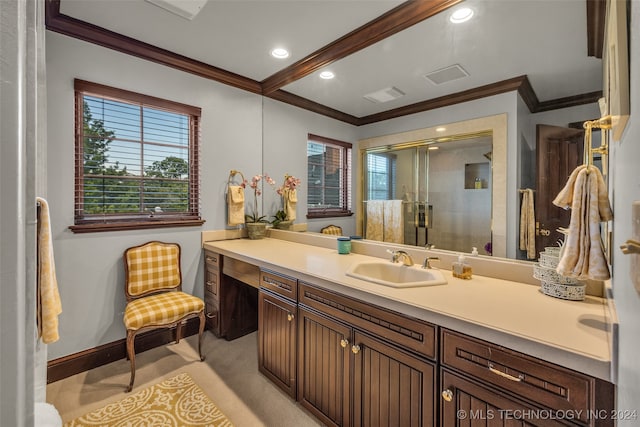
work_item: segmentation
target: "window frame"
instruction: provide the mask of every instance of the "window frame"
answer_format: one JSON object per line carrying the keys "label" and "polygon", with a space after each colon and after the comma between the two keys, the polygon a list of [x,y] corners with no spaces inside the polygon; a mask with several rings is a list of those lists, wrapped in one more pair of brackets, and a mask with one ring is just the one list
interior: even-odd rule
{"label": "window frame", "polygon": [[[172,227],[199,226],[205,222],[200,215],[200,173],[199,169],[200,159],[199,153],[201,108],[193,106],[83,80],[75,79],[74,84],[75,125],[74,134],[75,141],[74,146],[75,160],[74,171],[74,225],[68,227],[75,233],[98,232]],[[189,156],[188,211],[174,214],[164,214],[157,216],[143,212],[137,213],[115,214],[84,214],[84,178],[83,104],[85,95],[93,96],[118,102],[131,103],[144,107],[159,109],[179,114],[189,115]]]}
{"label": "window frame", "polygon": [[[352,166],[351,156],[353,144],[348,142],[341,141],[313,134],[308,134],[307,138],[307,142],[314,142],[322,144],[335,146],[340,148],[342,153],[342,163],[340,166],[343,176],[344,187],[340,189],[341,193],[341,201],[342,207],[338,208],[312,208],[307,203],[307,213],[306,217],[309,219],[318,218],[343,217],[354,215],[351,209]],[[309,183],[307,183],[307,193],[309,193]]]}

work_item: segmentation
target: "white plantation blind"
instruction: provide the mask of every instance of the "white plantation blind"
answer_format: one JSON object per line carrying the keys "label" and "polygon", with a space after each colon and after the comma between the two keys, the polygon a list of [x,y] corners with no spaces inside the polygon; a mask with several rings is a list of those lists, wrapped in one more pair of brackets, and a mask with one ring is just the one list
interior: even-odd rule
{"label": "white plantation blind", "polygon": [[200,113],[199,108],[88,82],[76,79],[76,155],[75,222],[77,226],[82,224],[140,222],[154,223],[199,220],[199,153],[198,149]]}
{"label": "white plantation blind", "polygon": [[307,182],[308,198],[307,202],[309,218],[351,215],[351,154],[352,144],[320,136],[309,134],[307,145]]}
{"label": "white plantation blind", "polygon": [[367,180],[367,200],[390,200],[396,198],[396,155],[387,153],[368,153],[366,156],[366,162],[367,170],[366,174]]}

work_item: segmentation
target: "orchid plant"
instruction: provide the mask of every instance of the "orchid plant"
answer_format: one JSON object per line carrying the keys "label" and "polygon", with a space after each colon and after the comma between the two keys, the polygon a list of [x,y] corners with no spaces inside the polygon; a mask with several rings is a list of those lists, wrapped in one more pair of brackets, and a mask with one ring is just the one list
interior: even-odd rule
{"label": "orchid plant", "polygon": [[253,191],[254,196],[253,205],[253,214],[245,214],[245,223],[253,223],[268,222],[263,219],[267,216],[259,215],[258,202],[258,198],[262,193],[260,182],[264,179],[267,184],[274,186],[275,182],[268,174],[265,173],[253,176],[250,182],[244,181],[242,185],[245,189],[247,184]]}
{"label": "orchid plant", "polygon": [[282,205],[282,209],[278,210],[274,216],[274,220],[270,223],[276,225],[283,221],[285,221],[289,219],[285,210],[286,203],[284,199],[285,195],[288,191],[294,190],[300,185],[301,181],[300,179],[295,177],[288,174],[285,174],[284,180],[282,185],[276,188],[276,193],[281,197]]}

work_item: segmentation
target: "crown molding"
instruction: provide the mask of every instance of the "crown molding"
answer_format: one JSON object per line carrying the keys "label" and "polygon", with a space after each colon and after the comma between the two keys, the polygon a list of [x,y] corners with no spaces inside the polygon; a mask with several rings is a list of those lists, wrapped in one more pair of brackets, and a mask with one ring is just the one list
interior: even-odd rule
{"label": "crown molding", "polygon": [[[526,75],[505,80],[460,92],[361,117],[351,115],[280,89],[284,85],[299,79],[328,64],[336,61],[400,31],[460,2],[460,0],[408,1],[322,48],[303,59],[260,82],[134,39],[60,13],[60,0],[45,0],[45,21],[46,29],[160,64],[257,94],[353,125],[359,126],[448,106],[510,91],[517,90],[530,111],[534,113],[596,102],[602,95],[602,91],[594,92],[540,102],[537,97]],[[604,15],[606,0],[585,0],[587,4],[589,54],[599,47],[601,57],[604,34]]]}

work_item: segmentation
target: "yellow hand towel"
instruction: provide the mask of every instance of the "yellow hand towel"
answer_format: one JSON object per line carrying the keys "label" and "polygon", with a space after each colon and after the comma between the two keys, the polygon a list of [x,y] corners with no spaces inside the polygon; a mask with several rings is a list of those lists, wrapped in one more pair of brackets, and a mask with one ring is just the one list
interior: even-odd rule
{"label": "yellow hand towel", "polygon": [[38,267],[39,299],[38,310],[39,332],[44,343],[48,344],[59,340],[58,323],[58,317],[62,311],[55,270],[53,247],[51,233],[51,228],[48,204],[45,199],[38,197],[37,200],[40,204],[40,211],[38,233]]}
{"label": "yellow hand towel", "polygon": [[605,183],[599,170],[592,166],[588,168],[582,166],[577,169],[574,185],[571,191],[562,191],[554,201],[556,205],[566,206],[567,194],[571,193],[571,218],[567,237],[557,269],[558,274],[582,280],[605,280],[611,277],[603,251],[600,232],[600,222],[612,219],[612,215]]}
{"label": "yellow hand towel", "polygon": [[384,201],[380,200],[368,200],[366,204],[366,232],[365,237],[370,240],[383,241],[384,209]]}
{"label": "yellow hand towel", "polygon": [[227,224],[230,226],[242,224],[245,222],[244,199],[244,188],[239,185],[229,185],[228,188],[227,198],[228,214],[228,219]]}
{"label": "yellow hand towel", "polygon": [[523,193],[521,208],[520,223],[520,236],[519,249],[527,252],[527,259],[536,259],[535,234],[535,222],[534,199],[533,190],[527,188]]}
{"label": "yellow hand towel", "polygon": [[295,221],[296,217],[297,193],[297,189],[284,189],[284,209],[288,220]]}
{"label": "yellow hand towel", "polygon": [[384,213],[383,214],[383,236],[385,242],[396,243],[404,243],[404,228],[402,212],[402,200],[385,200],[383,206]]}

